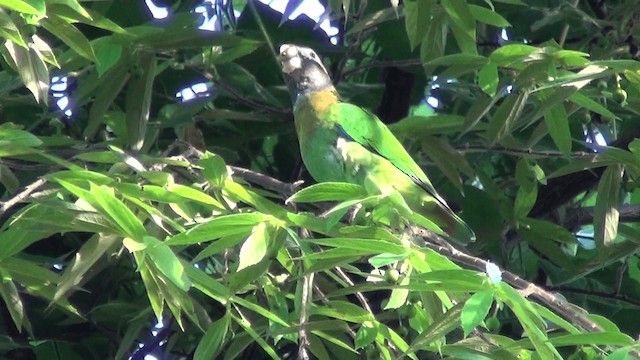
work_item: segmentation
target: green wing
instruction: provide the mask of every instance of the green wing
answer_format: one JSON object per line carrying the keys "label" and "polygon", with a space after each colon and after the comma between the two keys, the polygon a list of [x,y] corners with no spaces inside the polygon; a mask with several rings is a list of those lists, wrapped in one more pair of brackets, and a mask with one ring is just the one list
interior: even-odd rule
{"label": "green wing", "polygon": [[345,137],[358,143],[388,160],[396,167],[404,173],[448,209],[448,205],[437,193],[424,172],[415,162],[407,152],[399,141],[388,128],[385,124],[380,121],[378,117],[358,106],[347,103],[336,103],[327,109],[327,120],[331,123],[336,124],[337,130]]}

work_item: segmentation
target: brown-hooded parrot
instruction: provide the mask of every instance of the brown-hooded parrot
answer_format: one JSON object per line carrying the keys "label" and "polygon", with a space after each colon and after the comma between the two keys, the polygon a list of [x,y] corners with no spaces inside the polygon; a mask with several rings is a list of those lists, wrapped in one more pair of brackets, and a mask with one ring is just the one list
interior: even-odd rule
{"label": "brown-hooded parrot", "polygon": [[441,196],[437,194],[428,178],[389,129],[373,114],[358,106],[341,101],[328,73],[318,55],[310,48],[288,44],[280,46],[280,59],[285,80],[294,104],[294,119],[303,161],[311,176],[318,182],[347,182],[361,185],[372,194],[389,194],[395,191],[401,194],[409,208],[437,225],[455,240],[465,243],[475,239],[474,231],[454,213]]}

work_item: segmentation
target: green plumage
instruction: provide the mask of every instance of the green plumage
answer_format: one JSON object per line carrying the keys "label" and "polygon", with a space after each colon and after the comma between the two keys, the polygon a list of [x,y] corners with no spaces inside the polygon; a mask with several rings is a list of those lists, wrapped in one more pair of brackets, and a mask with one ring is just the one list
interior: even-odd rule
{"label": "green plumage", "polygon": [[358,106],[341,102],[320,59],[311,49],[292,45],[283,45],[280,50],[284,74],[294,102],[294,118],[303,160],[311,176],[319,182],[338,181],[360,184],[371,194],[391,194],[394,190],[400,193],[410,208],[438,225],[453,238],[462,242],[472,241],[476,238],[471,230],[448,206],[436,192],[426,175],[387,127],[374,115]]}

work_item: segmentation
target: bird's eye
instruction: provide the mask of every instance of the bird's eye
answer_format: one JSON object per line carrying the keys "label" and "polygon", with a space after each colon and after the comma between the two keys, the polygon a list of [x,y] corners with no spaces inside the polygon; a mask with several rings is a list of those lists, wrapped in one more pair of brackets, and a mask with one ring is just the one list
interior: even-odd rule
{"label": "bird's eye", "polygon": [[310,56],[312,59],[316,59],[317,55],[316,54],[312,52],[311,54],[310,52]]}

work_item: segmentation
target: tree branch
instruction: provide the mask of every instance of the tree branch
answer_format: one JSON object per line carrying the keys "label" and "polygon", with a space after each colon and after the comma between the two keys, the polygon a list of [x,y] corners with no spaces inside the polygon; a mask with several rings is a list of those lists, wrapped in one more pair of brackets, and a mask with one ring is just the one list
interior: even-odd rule
{"label": "tree branch", "polygon": [[[553,294],[534,284],[508,271],[501,269],[502,273],[502,279],[507,283],[523,292],[525,296],[532,296],[573,324],[589,332],[600,332],[605,330],[599,325],[590,319],[581,311],[575,310],[575,305],[568,302],[558,295]],[[453,261],[476,269],[481,271],[485,271],[489,262],[485,260],[472,256],[457,249],[446,242],[446,240],[435,234],[430,233],[427,236],[423,235],[422,238],[427,247],[445,256]]]}
{"label": "tree branch", "polygon": [[0,207],[0,216],[2,216],[5,212],[18,203],[22,201],[32,194],[32,193],[47,182],[44,178],[38,178],[36,181],[26,186],[23,191],[17,194],[12,198],[3,203]]}
{"label": "tree branch", "polygon": [[[592,224],[594,220],[594,207],[582,207],[578,208],[568,209],[564,223],[567,228],[573,228],[580,225]],[[640,205],[624,205],[618,208],[620,218],[620,222],[640,222]]]}

